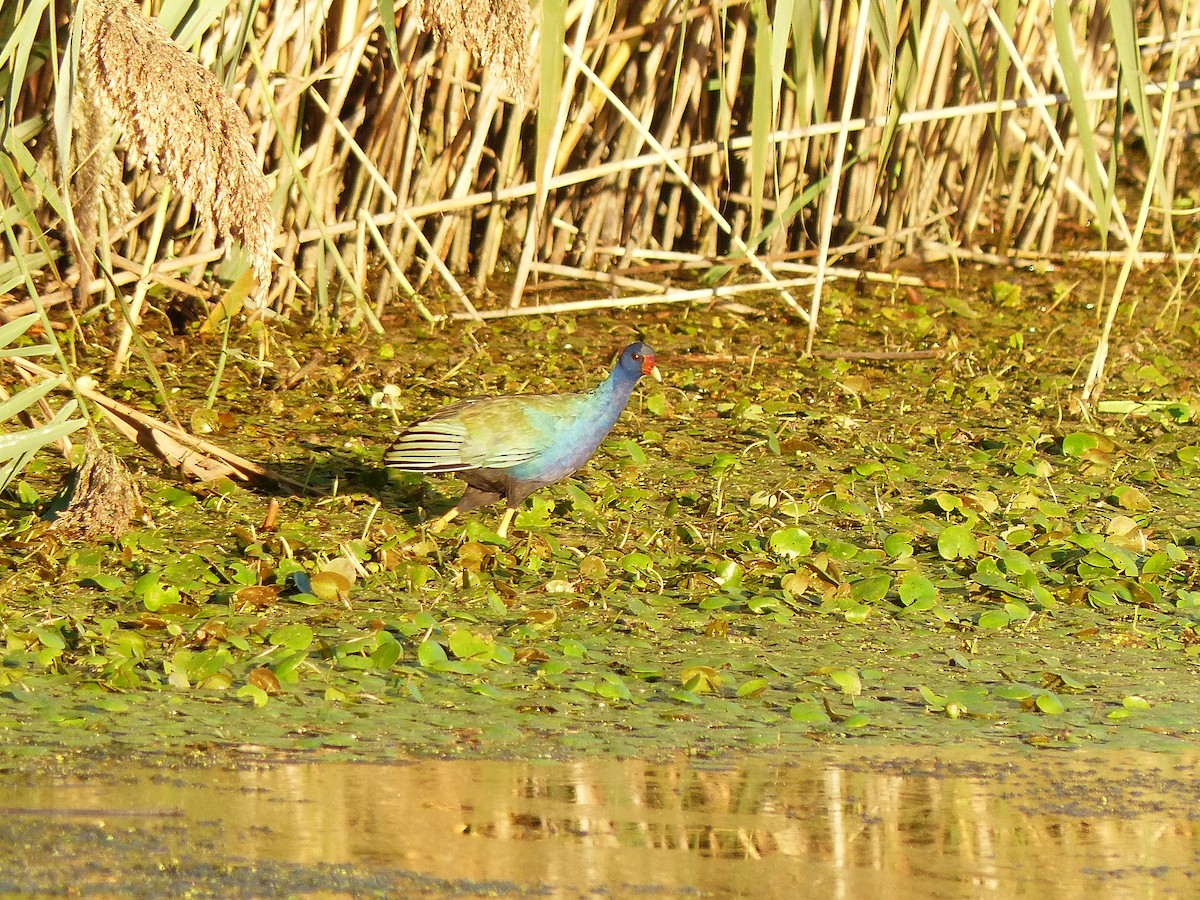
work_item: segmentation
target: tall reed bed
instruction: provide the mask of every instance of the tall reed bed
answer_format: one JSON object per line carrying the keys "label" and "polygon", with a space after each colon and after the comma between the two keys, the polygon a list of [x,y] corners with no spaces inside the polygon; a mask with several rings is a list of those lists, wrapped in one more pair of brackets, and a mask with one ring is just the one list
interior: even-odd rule
{"label": "tall reed bed", "polygon": [[[210,207],[222,193],[195,191],[165,157],[155,159],[129,122],[149,120],[166,129],[156,143],[188,160],[195,139],[160,110],[130,112],[123,128],[99,128],[75,106],[75,126],[96,129],[89,150],[72,158],[69,176],[92,170],[118,175],[119,189],[103,193],[99,256],[115,275],[84,285],[84,291],[226,276],[214,238],[239,237],[262,276],[261,241],[269,226],[276,266],[262,296],[277,311],[374,325],[391,304],[409,299],[424,316],[489,317],[551,310],[749,295],[780,303],[815,330],[824,281],[840,274],[881,273],[907,254],[1027,260],[1053,254],[1064,222],[1087,223],[1100,248],[1117,252],[1172,246],[1171,216],[1195,123],[1197,32],[1194,4],[1117,1],[1067,4],[722,0],[711,2],[580,0],[529,11],[522,0],[410,0],[407,6],[349,0],[146,0],[141,10],[120,0],[5,3],[0,18],[0,65],[8,76],[1,202],[19,238],[0,252],[0,292],[20,283],[13,255],[63,276],[62,220],[69,216],[37,147],[65,146],[71,84],[85,103],[129,75],[87,62],[115,56],[89,29],[66,27],[90,8],[152,16],[213,78],[163,76],[131,53],[124,65],[162,81],[162,96],[220,84],[249,121],[245,144],[196,163],[235,181],[255,164],[266,175],[269,215],[261,230]],[[167,200],[158,174],[109,162],[114,145],[150,158],[177,189]],[[593,288],[583,301],[547,303],[544,287]],[[203,121],[225,122],[220,102],[195,100]],[[1129,219],[1140,195],[1147,199],[1144,221]],[[133,106],[163,97],[125,91]]]}

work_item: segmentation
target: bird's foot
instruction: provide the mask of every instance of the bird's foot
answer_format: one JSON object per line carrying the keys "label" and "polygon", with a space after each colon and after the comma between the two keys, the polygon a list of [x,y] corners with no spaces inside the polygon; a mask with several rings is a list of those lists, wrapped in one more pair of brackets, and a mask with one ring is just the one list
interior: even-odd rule
{"label": "bird's foot", "polygon": [[507,532],[510,525],[518,510],[509,508],[505,510],[498,528],[497,533],[500,538],[507,540]]}
{"label": "bird's foot", "polygon": [[435,520],[427,526],[430,532],[437,533],[441,532],[458,514],[458,509],[452,509]]}

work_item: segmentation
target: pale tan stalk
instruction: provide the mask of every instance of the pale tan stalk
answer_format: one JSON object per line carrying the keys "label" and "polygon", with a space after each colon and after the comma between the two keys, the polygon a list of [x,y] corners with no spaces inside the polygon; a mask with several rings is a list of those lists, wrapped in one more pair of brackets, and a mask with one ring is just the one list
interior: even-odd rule
{"label": "pale tan stalk", "polygon": [[[977,253],[980,232],[998,245],[995,259],[1008,259],[1028,248],[1050,249],[1061,218],[1095,219],[1095,188],[1083,167],[1053,61],[1057,52],[1047,4],[1024,6],[1009,34],[987,3],[958,4],[967,33],[952,29],[945,4],[923,5],[917,18],[905,4],[872,7],[891,34],[869,33],[858,77],[850,69],[861,3],[843,0],[820,5],[812,38],[820,52],[805,62],[789,47],[789,79],[777,87],[764,196],[752,196],[750,119],[757,15],[746,2],[688,5],[657,1],[592,8],[592,0],[574,0],[567,39],[598,85],[570,74],[559,110],[558,149],[547,172],[534,172],[531,116],[539,83],[516,93],[519,104],[493,103],[479,93],[479,70],[449,41],[462,40],[484,56],[490,18],[479,36],[467,36],[469,8],[446,0],[413,2],[397,20],[395,55],[381,43],[376,5],[358,0],[279,0],[255,13],[249,53],[235,45],[248,7],[230,1],[225,28],[189,24],[188,42],[208,61],[219,55],[230,92],[260,123],[251,154],[274,171],[276,218],[287,229],[277,249],[284,265],[276,302],[283,309],[352,290],[369,253],[386,247],[391,255],[371,306],[376,315],[397,275],[435,271],[433,256],[455,277],[473,272],[472,297],[516,262],[516,303],[525,279],[548,276],[547,265],[579,271],[625,269],[642,249],[674,249],[713,261],[749,239],[751,209],[791,216],[754,249],[767,271],[780,272],[771,259],[816,250],[824,208],[788,209],[831,171],[839,138],[845,141],[840,187],[820,186],[833,215],[828,255],[867,250],[885,267],[897,255],[940,243],[961,259]],[[1075,29],[1098,149],[1111,153],[1115,59],[1107,38],[1105,5],[1088,0],[1076,12]],[[1164,8],[1139,7],[1147,77],[1162,80],[1163,18],[1177,7],[1169,0]],[[176,200],[164,236],[179,254],[201,245],[189,228],[187,200]],[[912,47],[919,58],[910,90],[900,93],[890,51]],[[1195,109],[1177,101],[1169,129],[1174,136],[1200,127]],[[126,242],[142,259],[152,223],[144,216]],[[432,20],[439,10],[457,22],[421,31],[413,13]],[[731,237],[709,216],[698,196],[722,211]],[[397,210],[406,210],[433,249],[428,252]],[[527,52],[526,30],[505,28],[519,52]],[[1176,181],[1176,161],[1166,160],[1159,184]],[[144,199],[152,186],[139,174],[132,186]],[[1120,242],[1129,234],[1117,216],[1109,225]],[[971,72],[969,44],[977,51],[981,72]],[[882,134],[891,138],[884,155],[876,148]],[[1000,48],[1007,48],[1010,65],[998,66]],[[82,182],[77,197],[95,196]]]}
{"label": "pale tan stalk", "polygon": [[406,212],[401,214],[403,220],[415,237],[417,242],[427,254],[433,266],[438,272],[450,290],[458,299],[464,308],[466,318],[480,320],[480,315],[465,292],[451,273],[437,256],[432,253],[429,243],[414,220]]}
{"label": "pale tan stalk", "polygon": [[120,374],[128,358],[134,330],[140,323],[142,309],[151,280],[149,274],[154,260],[157,256],[163,232],[170,196],[170,190],[165,188],[163,194],[159,199],[153,226],[150,234],[141,276],[138,280],[132,300],[125,306],[124,298],[118,296],[117,301],[122,304],[124,313],[121,334],[110,363],[110,373],[115,376]]}
{"label": "pale tan stalk", "polygon": [[[1098,337],[1097,346],[1080,398],[1081,406],[1085,414],[1089,413],[1102,394],[1111,333],[1127,282],[1134,265],[1133,254],[1129,254],[1124,261],[1116,279],[1103,324]],[[1139,245],[1149,217],[1154,193],[1152,186],[1148,185],[1144,188],[1131,243],[1135,246]],[[1169,135],[1168,127],[1159,127],[1158,139],[1151,156],[1151,165],[1160,164],[1165,153]],[[1170,121],[1175,94],[1168,91],[1163,97],[1160,120],[1165,123]],[[1181,22],[1181,28],[1194,28],[1200,12],[1194,4],[1189,8]],[[1177,45],[1172,52],[1171,71],[1177,71],[1182,49]]]}
{"label": "pale tan stalk", "polygon": [[[486,290],[489,278],[495,270],[506,238],[512,239],[506,234],[504,204],[498,202],[487,205],[488,211],[483,230],[483,242],[477,251],[474,275],[481,295]],[[506,125],[503,146],[497,161],[496,174],[496,184],[510,182],[514,180],[519,161],[522,116],[518,115],[519,110],[523,112],[524,106],[520,106],[510,114]],[[512,234],[521,233],[520,222],[513,222]]]}
{"label": "pale tan stalk", "polygon": [[596,282],[616,288],[640,291],[647,294],[664,293],[669,289],[664,285],[610,272],[602,272],[564,265],[545,263],[534,263],[535,272],[582,282]]}
{"label": "pale tan stalk", "polygon": [[[741,238],[734,234],[727,220],[670,156],[658,141],[633,117],[619,100],[608,90],[606,85],[596,79],[594,73],[576,56],[573,48],[565,46],[565,51],[578,64],[583,75],[600,89],[610,104],[622,111],[633,126],[641,130],[646,141],[673,173],[688,186],[696,199],[711,219],[719,225],[729,236],[734,249],[745,255],[748,262],[769,282],[774,277],[749,249]],[[784,286],[780,288],[780,295],[796,313],[805,319],[808,315],[796,302]]]}
{"label": "pale tan stalk", "polygon": [[[777,293],[782,289],[811,286],[814,282],[814,277],[767,281],[754,283],[724,285],[712,288],[688,289],[669,289],[661,293],[612,298],[564,302],[525,307],[482,310],[477,313],[480,320],[490,320],[517,316],[551,314],[607,309],[623,309],[663,303],[711,303],[743,295],[757,293]],[[449,318],[458,320],[474,318],[465,313],[454,313]]]}
{"label": "pale tan stalk", "polygon": [[[414,304],[422,318],[431,324],[435,322],[435,318],[427,308],[419,295],[408,281],[386,242],[375,223],[368,217],[364,215],[362,219],[367,230],[371,235],[376,249],[384,259],[392,276],[402,287],[406,295]],[[382,307],[377,307],[376,314],[382,316]]]}
{"label": "pale tan stalk", "polygon": [[[457,174],[450,194],[450,198],[459,198],[467,195],[478,177],[478,171],[489,129],[500,105],[500,79],[485,78],[481,92],[477,98],[472,113],[473,130],[469,146],[459,161]],[[466,219],[466,228],[462,227],[455,217],[447,216],[440,226],[434,239],[430,242],[432,254],[441,257],[447,241],[456,228],[459,234],[469,235],[471,221]]]}
{"label": "pale tan stalk", "polygon": [[865,8],[859,7],[854,41],[850,54],[850,73],[847,79],[847,88],[841,117],[843,124],[838,133],[834,153],[834,159],[827,189],[822,201],[820,235],[820,252],[810,308],[806,319],[809,325],[805,348],[806,354],[811,354],[818,320],[826,267],[828,262],[833,221],[835,215],[841,171],[844,159],[849,130],[845,123],[851,118],[850,113],[852,108],[866,41],[868,12]]}
{"label": "pale tan stalk", "polygon": [[536,248],[537,232],[545,207],[549,190],[548,183],[553,173],[553,166],[562,137],[569,109],[570,100],[578,74],[579,49],[583,46],[591,23],[595,7],[595,0],[584,0],[576,24],[575,52],[568,56],[568,66],[562,89],[562,98],[546,154],[545,167],[537,181],[546,186],[537,191],[534,208],[527,221],[522,251],[512,286],[509,305],[514,308],[520,304],[520,299],[529,275]]}

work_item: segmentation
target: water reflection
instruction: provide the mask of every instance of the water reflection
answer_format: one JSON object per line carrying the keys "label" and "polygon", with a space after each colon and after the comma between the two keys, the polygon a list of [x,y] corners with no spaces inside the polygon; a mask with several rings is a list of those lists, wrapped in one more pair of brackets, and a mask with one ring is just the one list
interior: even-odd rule
{"label": "water reflection", "polygon": [[[69,843],[68,820],[89,825],[89,847],[55,846],[61,874],[78,888],[95,868],[94,829],[108,833],[108,853],[137,855],[151,852],[220,866],[283,863],[301,866],[309,885],[321,875],[302,868],[336,863],[348,877],[404,872],[453,884],[455,893],[519,892],[544,888],[565,895],[699,892],[716,896],[925,897],[1076,897],[1095,889],[1107,896],[1190,896],[1197,870],[1195,757],[1145,754],[975,756],[908,749],[887,754],[804,757],[783,762],[750,758],[723,765],[692,761],[589,760],[580,762],[416,761],[396,764],[262,763],[193,769],[100,769],[81,779],[0,775],[1,818],[33,829],[56,828]],[[107,873],[137,870],[137,861],[114,859]]]}

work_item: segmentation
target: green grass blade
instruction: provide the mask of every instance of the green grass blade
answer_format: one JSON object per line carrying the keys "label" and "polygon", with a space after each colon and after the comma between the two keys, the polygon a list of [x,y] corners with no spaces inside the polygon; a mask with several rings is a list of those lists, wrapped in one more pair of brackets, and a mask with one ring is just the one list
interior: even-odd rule
{"label": "green grass blade", "polygon": [[[984,82],[978,47],[973,43],[964,17],[958,3],[948,0],[939,0],[940,5],[950,24],[960,45],[966,53],[967,62],[978,84],[982,87]],[[1066,3],[1058,5],[1066,7]]]}
{"label": "green grass blade", "polygon": [[883,58],[889,61],[894,60],[896,49],[895,37],[898,31],[899,11],[894,0],[871,0],[867,4],[868,22],[873,41]]}
{"label": "green grass blade", "polygon": [[[0,293],[6,293],[17,287],[25,284],[25,277],[22,271],[22,265],[30,269],[38,269],[50,264],[53,258],[43,253],[31,253],[25,255],[20,264],[14,259],[0,265]],[[11,224],[6,222],[0,216],[0,222],[6,225]]]}
{"label": "green grass blade", "polygon": [[[1139,125],[1142,144],[1148,148],[1157,144],[1157,131],[1145,90],[1145,83],[1139,50],[1135,10],[1130,0],[1111,0],[1108,8],[1120,74],[1120,82],[1128,93],[1129,101]],[[1157,192],[1164,207],[1170,206],[1163,170],[1151,170],[1152,189]],[[1122,100],[1118,97],[1118,107]],[[1117,119],[1119,125],[1120,119],[1119,113]]]}
{"label": "green grass blade", "polygon": [[0,404],[0,422],[4,422],[24,411],[55,389],[63,384],[65,380],[60,376],[56,378],[47,378],[21,391],[12,397]]}
{"label": "green grass blade", "polygon": [[789,41],[791,36],[797,0],[777,0],[770,26],[771,45],[770,52],[770,77],[773,91],[772,105],[776,112],[779,108]]}
{"label": "green grass blade", "polygon": [[229,7],[227,0],[202,0],[195,2],[188,0],[166,0],[157,17],[158,24],[179,44],[185,48],[191,48],[201,39],[202,35],[217,22]]}
{"label": "green grass blade", "polygon": [[48,423],[33,429],[28,429],[17,433],[0,435],[0,459],[8,462],[0,471],[0,491],[5,490],[12,481],[39,450],[83,427],[87,423],[81,418],[71,418],[77,407],[76,400],[70,400],[60,409],[58,414]]}
{"label": "green grass blade", "polygon": [[752,11],[755,27],[754,53],[755,63],[750,135],[751,139],[750,170],[751,180],[751,233],[760,231],[762,219],[762,209],[770,146],[770,135],[773,129],[775,108],[774,99],[778,92],[778,87],[774,81],[775,66],[772,59],[774,43],[772,25],[765,0],[754,0]]}
{"label": "green grass blade", "polygon": [[539,101],[537,117],[537,142],[536,175],[539,197],[544,196],[545,188],[543,182],[548,173],[549,155],[557,126],[562,87],[563,59],[562,48],[565,38],[566,0],[543,0],[541,7],[540,32],[540,72]]}
{"label": "green grass blade", "polygon": [[395,8],[392,0],[377,0],[378,9],[381,19],[381,25],[394,65],[399,69],[400,65],[399,52],[397,43],[395,23]]}
{"label": "green grass blade", "polygon": [[49,345],[37,345],[39,346],[12,348],[7,348],[0,351],[0,358],[30,358],[53,355],[55,351],[53,347]]}
{"label": "green grass blade", "polygon": [[802,124],[825,120],[825,98],[824,90],[816,89],[824,80],[821,46],[817,38],[816,20],[819,13],[818,5],[809,0],[799,0],[795,6],[791,23],[792,55],[793,61],[792,74],[796,87],[796,101]]}
{"label": "green grass blade", "polygon": [[1093,125],[1089,112],[1079,64],[1078,49],[1075,45],[1070,3],[1055,3],[1052,11],[1053,23],[1059,51],[1058,55],[1072,112],[1076,122],[1080,149],[1088,176],[1090,194],[1097,211],[1098,220],[1096,226],[1102,240],[1106,238],[1110,223],[1113,200],[1109,195],[1094,137]]}
{"label": "green grass blade", "polygon": [[5,347],[26,331],[35,323],[40,321],[40,315],[34,312],[8,322],[0,326],[0,347]]}
{"label": "green grass blade", "polygon": [[[1000,107],[1008,92],[1009,73],[1013,70],[1013,61],[1006,43],[998,40],[994,64],[993,85],[997,110],[993,118],[993,127],[996,134],[1001,134],[1002,113]],[[997,17],[1004,32],[1011,37],[1015,32],[1019,0],[998,0],[995,7]],[[1003,142],[996,148],[1002,156],[1006,153]]]}
{"label": "green grass blade", "polygon": [[[10,101],[15,99],[25,81],[42,19],[50,0],[39,0],[21,11],[20,16],[12,22],[12,31],[0,53],[0,69],[8,68],[11,76],[9,84],[12,94]],[[12,115],[13,105],[9,105],[5,115]]]}

